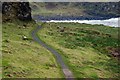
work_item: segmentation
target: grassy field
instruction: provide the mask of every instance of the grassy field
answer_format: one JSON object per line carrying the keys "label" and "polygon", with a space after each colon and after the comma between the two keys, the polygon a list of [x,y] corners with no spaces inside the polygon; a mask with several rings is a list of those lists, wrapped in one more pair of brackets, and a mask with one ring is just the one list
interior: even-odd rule
{"label": "grassy field", "polygon": [[[2,31],[2,58],[3,74],[3,78],[60,78],[64,77],[61,71],[59,66],[57,65],[56,61],[51,53],[44,48],[42,47],[37,43],[32,40],[30,33],[33,29],[35,27],[37,27],[36,23],[32,22],[22,22],[17,20],[10,23],[11,22],[3,23],[2,28],[3,28]],[[28,38],[25,40],[23,40],[22,36],[26,36]]]}
{"label": "grassy field", "polygon": [[39,31],[38,36],[39,34],[40,39],[42,40],[50,46],[57,50],[62,56],[64,60],[69,66],[69,67],[72,71],[75,77],[80,78],[119,78],[120,68],[120,66],[118,66],[119,62],[118,61],[118,56],[114,57],[115,56],[114,53],[117,53],[118,47],[118,45],[120,42],[118,42],[118,28],[116,28],[100,25],[90,25],[86,24],[70,23],[47,23],[43,25],[43,29]]}

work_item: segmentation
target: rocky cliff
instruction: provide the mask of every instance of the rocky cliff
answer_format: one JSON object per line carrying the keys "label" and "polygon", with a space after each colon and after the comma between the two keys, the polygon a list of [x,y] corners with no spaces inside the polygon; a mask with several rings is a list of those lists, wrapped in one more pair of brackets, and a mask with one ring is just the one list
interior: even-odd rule
{"label": "rocky cliff", "polygon": [[45,2],[41,3],[42,2],[38,3],[31,3],[33,14],[36,17],[37,14],[37,17],[41,17],[39,19],[45,20],[48,19],[46,20],[53,19],[59,19],[57,20],[62,19],[107,19],[116,17],[120,17],[120,10],[119,12],[120,7],[120,5],[119,7],[120,2],[65,2],[67,3],[59,2]]}
{"label": "rocky cliff", "polygon": [[31,13],[31,9],[29,5],[29,2],[6,2],[2,3],[2,17],[3,21],[7,21],[15,19],[18,19],[24,21],[28,21],[32,20]]}

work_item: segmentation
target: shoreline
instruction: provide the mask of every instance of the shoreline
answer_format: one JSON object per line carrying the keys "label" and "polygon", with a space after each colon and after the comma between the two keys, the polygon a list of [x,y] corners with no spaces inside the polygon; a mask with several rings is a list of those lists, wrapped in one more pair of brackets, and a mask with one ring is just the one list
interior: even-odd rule
{"label": "shoreline", "polygon": [[44,22],[51,23],[49,22],[60,23],[80,23],[84,24],[82,23],[86,24],[97,25],[95,24],[99,25],[103,25],[113,27],[119,27],[119,22],[118,22],[120,17],[116,17],[118,18],[112,18],[104,20],[41,20],[33,19],[37,22],[41,22],[39,21]]}
{"label": "shoreline", "polygon": [[117,18],[120,17],[120,16],[105,16],[107,17],[103,16],[105,17],[99,16],[59,16],[61,15],[53,16],[46,16],[36,15],[31,16],[33,17],[33,19],[40,21],[44,21],[57,20],[105,20],[113,18]]}

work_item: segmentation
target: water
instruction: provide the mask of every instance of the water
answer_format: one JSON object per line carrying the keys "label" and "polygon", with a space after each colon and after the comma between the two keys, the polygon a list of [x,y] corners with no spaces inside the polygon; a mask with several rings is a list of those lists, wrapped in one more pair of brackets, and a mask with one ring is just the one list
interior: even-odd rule
{"label": "water", "polygon": [[112,19],[102,20],[55,20],[45,21],[49,23],[50,22],[56,22],[54,23],[58,22],[62,23],[61,22],[71,23],[72,22],[76,23],[80,23],[93,24],[91,25],[97,24],[101,24],[107,26],[116,27],[120,27],[118,19],[120,18],[110,18]]}

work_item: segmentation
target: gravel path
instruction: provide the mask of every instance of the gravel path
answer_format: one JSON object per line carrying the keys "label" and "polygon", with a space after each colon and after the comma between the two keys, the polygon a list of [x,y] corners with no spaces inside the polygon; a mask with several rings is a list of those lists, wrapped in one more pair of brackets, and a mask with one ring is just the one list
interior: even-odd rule
{"label": "gravel path", "polygon": [[39,26],[37,27],[33,30],[31,34],[32,34],[32,36],[33,40],[40,44],[41,45],[52,53],[55,57],[57,62],[60,66],[61,67],[64,74],[67,80],[73,80],[73,78],[74,78],[72,73],[64,62],[60,54],[55,50],[46,44],[41,40],[39,38],[37,35],[37,33],[41,28],[42,30],[42,26]]}

